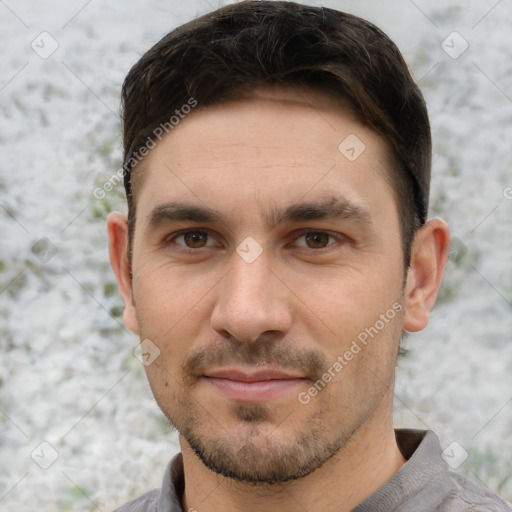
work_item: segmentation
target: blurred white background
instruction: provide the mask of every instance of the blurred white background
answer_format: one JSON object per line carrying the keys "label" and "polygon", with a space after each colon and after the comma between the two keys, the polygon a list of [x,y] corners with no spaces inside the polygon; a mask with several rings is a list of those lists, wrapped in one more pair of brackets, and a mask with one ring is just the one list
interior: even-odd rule
{"label": "blurred white background", "polygon": [[[227,3],[212,0],[168,1],[5,0],[0,3],[0,28],[3,43],[0,58],[1,157],[0,162],[0,385],[0,511],[108,511],[140,493],[160,485],[166,463],[178,449],[177,440],[155,404],[140,363],[131,353],[139,341],[124,328],[120,315],[122,307],[108,262],[104,217],[113,208],[125,210],[122,185],[99,200],[91,194],[119,169],[121,162],[119,95],[123,78],[141,55],[175,26]],[[398,45],[425,95],[431,117],[434,146],[431,216],[442,216],[451,226],[454,244],[441,294],[427,330],[407,337],[407,352],[397,367],[396,425],[434,429],[445,447],[454,442],[460,461],[467,450],[468,457],[456,470],[512,499],[512,476],[509,459],[512,452],[512,136],[512,48],[509,41],[512,18],[511,0],[429,2],[425,0],[402,0],[393,2],[332,0],[321,4],[365,17],[383,29]]]}

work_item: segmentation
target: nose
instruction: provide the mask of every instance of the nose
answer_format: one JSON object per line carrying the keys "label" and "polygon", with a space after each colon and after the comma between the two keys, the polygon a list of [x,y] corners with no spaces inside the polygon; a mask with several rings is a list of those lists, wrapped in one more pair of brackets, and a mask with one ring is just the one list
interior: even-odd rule
{"label": "nose", "polygon": [[279,277],[276,271],[269,268],[267,256],[265,251],[254,261],[249,263],[234,252],[230,262],[230,270],[216,289],[217,296],[211,317],[211,327],[225,337],[233,337],[242,342],[253,342],[264,334],[284,334],[290,329],[292,322],[291,302],[292,294]]}

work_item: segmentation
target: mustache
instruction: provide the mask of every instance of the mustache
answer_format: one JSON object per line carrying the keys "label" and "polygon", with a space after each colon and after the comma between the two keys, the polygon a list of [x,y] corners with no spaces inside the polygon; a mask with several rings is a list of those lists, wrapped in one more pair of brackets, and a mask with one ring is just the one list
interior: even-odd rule
{"label": "mustache", "polygon": [[300,350],[287,343],[277,342],[273,339],[265,338],[252,342],[243,342],[230,338],[219,344],[197,348],[190,352],[185,359],[181,367],[185,384],[192,384],[195,380],[203,375],[206,370],[216,367],[225,366],[231,364],[235,365],[279,368],[297,372],[313,380],[318,380],[325,372],[328,366],[324,357],[321,353],[311,350]]}

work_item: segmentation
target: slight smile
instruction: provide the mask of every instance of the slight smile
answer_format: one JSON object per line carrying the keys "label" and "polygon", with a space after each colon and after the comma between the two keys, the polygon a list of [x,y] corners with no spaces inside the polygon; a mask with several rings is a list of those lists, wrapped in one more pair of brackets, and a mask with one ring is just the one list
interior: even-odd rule
{"label": "slight smile", "polygon": [[286,391],[303,384],[308,378],[298,375],[294,375],[278,370],[260,370],[255,371],[235,369],[224,369],[206,372],[203,377],[222,394],[227,397],[238,402],[244,402],[259,403],[267,401],[277,397]]}

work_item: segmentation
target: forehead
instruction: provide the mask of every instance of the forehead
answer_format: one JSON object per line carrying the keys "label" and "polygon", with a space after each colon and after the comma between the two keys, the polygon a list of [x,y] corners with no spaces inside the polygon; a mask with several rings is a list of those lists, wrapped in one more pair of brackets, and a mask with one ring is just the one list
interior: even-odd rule
{"label": "forehead", "polygon": [[173,195],[183,196],[202,201],[245,199],[265,202],[265,198],[273,200],[284,193],[297,200],[300,195],[317,193],[322,196],[336,184],[343,184],[344,194],[361,201],[370,181],[387,188],[389,177],[389,154],[386,142],[376,133],[359,122],[348,103],[313,90],[278,86],[259,88],[237,99],[205,107],[199,106],[156,145],[134,170],[133,183],[134,194],[148,207]]}

